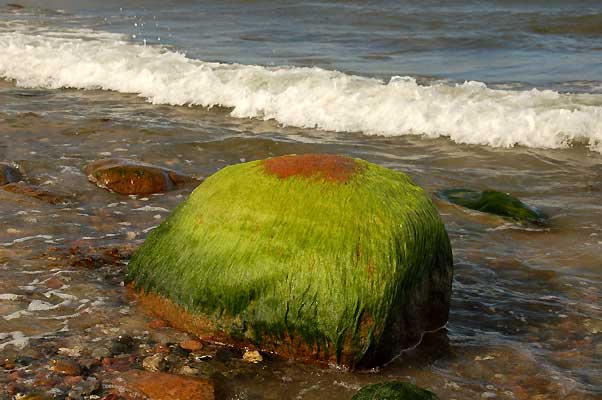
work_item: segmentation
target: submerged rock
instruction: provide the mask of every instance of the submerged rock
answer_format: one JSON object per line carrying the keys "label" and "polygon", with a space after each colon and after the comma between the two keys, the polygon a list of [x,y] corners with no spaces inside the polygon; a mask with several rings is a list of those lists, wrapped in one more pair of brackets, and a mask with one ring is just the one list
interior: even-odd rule
{"label": "submerged rock", "polygon": [[125,395],[129,399],[146,398],[150,400],[213,400],[216,396],[214,383],[206,379],[196,378],[159,372],[151,372],[136,370],[131,370],[124,373],[112,383],[117,390]]}
{"label": "submerged rock", "polygon": [[4,190],[16,194],[25,196],[39,200],[53,205],[60,204],[68,202],[67,196],[60,194],[47,191],[36,186],[30,185],[24,182],[17,182],[3,185],[2,188]]}
{"label": "submerged rock", "polygon": [[545,224],[546,216],[537,210],[527,205],[518,199],[508,194],[492,190],[479,191],[472,189],[458,188],[460,189],[449,189],[443,190],[438,193],[438,197],[457,205],[482,212],[509,218],[518,222],[536,224]]}
{"label": "submerged rock", "polygon": [[0,163],[0,185],[4,185],[21,181],[23,179],[22,175],[19,170],[7,164]]}
{"label": "submerged rock", "polygon": [[367,386],[363,388],[353,396],[352,400],[438,400],[437,396],[431,392],[408,383],[404,382],[386,382]]}
{"label": "submerged rock", "polygon": [[97,161],[87,165],[84,169],[84,171],[90,181],[101,187],[117,193],[131,195],[131,194],[142,195],[163,192],[171,190],[180,185],[195,181],[192,177],[184,175],[172,170],[153,165],[125,159],[114,158]]}
{"label": "submerged rock", "polygon": [[172,325],[197,335],[201,340],[214,341],[276,353],[286,357],[341,364],[352,367],[378,364],[389,360],[399,350],[415,344],[424,331],[439,328],[447,321],[451,291],[452,267],[451,247],[443,223],[428,196],[405,175],[364,161],[335,155],[302,155],[278,157],[226,167],[205,181],[171,216],[152,232],[130,261],[126,279],[140,295],[140,301]]}

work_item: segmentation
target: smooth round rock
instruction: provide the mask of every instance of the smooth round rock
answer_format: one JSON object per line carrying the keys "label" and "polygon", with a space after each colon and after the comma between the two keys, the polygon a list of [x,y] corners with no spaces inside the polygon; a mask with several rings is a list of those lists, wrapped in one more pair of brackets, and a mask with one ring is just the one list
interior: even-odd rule
{"label": "smooth round rock", "polygon": [[363,388],[352,397],[352,400],[438,400],[437,396],[431,392],[406,382],[386,382],[367,386]]}
{"label": "smooth round rock", "polygon": [[22,175],[19,170],[7,164],[0,163],[0,185],[4,185],[21,181],[23,179]]}
{"label": "smooth round rock", "polygon": [[117,158],[98,160],[84,167],[84,171],[90,181],[101,187],[117,193],[131,195],[144,195],[172,190],[178,186],[196,180],[193,178],[162,167],[130,160]]}
{"label": "smooth round rock", "polygon": [[480,191],[466,188],[444,189],[437,193],[439,197],[449,202],[466,208],[507,218],[523,223],[542,224],[546,222],[546,216],[542,213],[524,203],[518,199],[508,194],[493,190]]}

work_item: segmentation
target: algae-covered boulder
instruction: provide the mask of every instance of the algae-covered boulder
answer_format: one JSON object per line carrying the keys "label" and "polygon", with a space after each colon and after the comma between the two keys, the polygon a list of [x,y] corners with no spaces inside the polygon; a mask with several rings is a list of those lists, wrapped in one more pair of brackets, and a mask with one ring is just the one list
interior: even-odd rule
{"label": "algae-covered boulder", "polygon": [[496,215],[511,219],[522,223],[541,224],[545,223],[546,216],[537,210],[527,205],[518,199],[508,194],[493,190],[478,191],[473,189],[460,188],[458,189],[449,189],[443,190],[438,193],[438,197],[457,205],[482,212]]}
{"label": "algae-covered boulder", "polygon": [[291,155],[229,166],[210,177],[156,229],[149,236],[130,261],[126,278],[140,294],[140,301],[174,326],[194,333],[203,339],[276,352],[286,357],[337,363],[353,367],[377,364],[392,358],[398,350],[415,344],[424,331],[439,328],[447,322],[452,280],[452,253],[444,225],[428,196],[405,175],[361,160],[332,155]]}
{"label": "algae-covered boulder", "polygon": [[363,388],[353,396],[352,400],[438,400],[437,396],[431,392],[408,383],[402,382],[386,382],[367,386]]}
{"label": "algae-covered boulder", "polygon": [[162,192],[170,190],[181,185],[195,180],[190,177],[162,167],[121,158],[111,158],[99,160],[87,165],[84,170],[89,180],[99,186],[121,194],[132,194],[143,195]]}

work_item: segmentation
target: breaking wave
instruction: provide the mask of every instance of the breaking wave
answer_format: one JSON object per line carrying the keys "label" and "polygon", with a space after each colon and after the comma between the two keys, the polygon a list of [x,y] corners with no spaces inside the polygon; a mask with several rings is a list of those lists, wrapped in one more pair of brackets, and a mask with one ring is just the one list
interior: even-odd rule
{"label": "breaking wave", "polygon": [[480,82],[466,82],[462,84],[437,83],[420,86],[413,78],[397,76],[385,81],[316,68],[280,67],[214,63],[189,58],[184,54],[164,47],[133,44],[123,36],[111,33],[81,29],[55,31],[6,22],[0,29],[0,76],[24,87],[99,89],[138,94],[154,104],[220,106],[231,108],[232,117],[271,119],[288,126],[388,136],[415,134],[433,138],[443,136],[460,143],[507,147],[518,145],[541,148],[564,148],[578,142],[587,145],[594,151],[602,152],[602,94],[564,94],[549,90],[495,90]]}

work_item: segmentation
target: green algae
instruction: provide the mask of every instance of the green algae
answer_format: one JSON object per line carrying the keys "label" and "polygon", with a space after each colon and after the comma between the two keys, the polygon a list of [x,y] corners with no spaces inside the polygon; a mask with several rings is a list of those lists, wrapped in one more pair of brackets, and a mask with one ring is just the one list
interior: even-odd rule
{"label": "green algae", "polygon": [[408,383],[402,382],[386,382],[367,386],[363,388],[352,397],[352,400],[438,400],[437,396],[431,392]]}
{"label": "green algae", "polygon": [[405,175],[361,160],[355,160],[362,167],[344,183],[335,183],[325,179],[293,176],[281,179],[266,172],[261,161],[228,166],[210,177],[158,227],[152,232],[130,261],[125,279],[138,289],[159,294],[184,307],[189,313],[207,316],[220,331],[226,332],[234,339],[248,341],[262,348],[266,345],[283,342],[289,337],[301,337],[309,347],[328,356],[333,354],[339,362],[354,365],[362,359],[367,351],[379,344],[415,285],[426,279],[435,269],[449,271],[449,282],[445,285],[451,286],[451,248],[443,223],[428,196]]}
{"label": "green algae", "polygon": [[461,188],[459,189],[449,189],[443,190],[438,193],[438,197],[457,205],[482,212],[496,215],[508,218],[518,222],[535,224],[540,225],[545,223],[546,217],[544,214],[527,205],[518,199],[508,194],[492,190],[479,191],[472,189]]}

